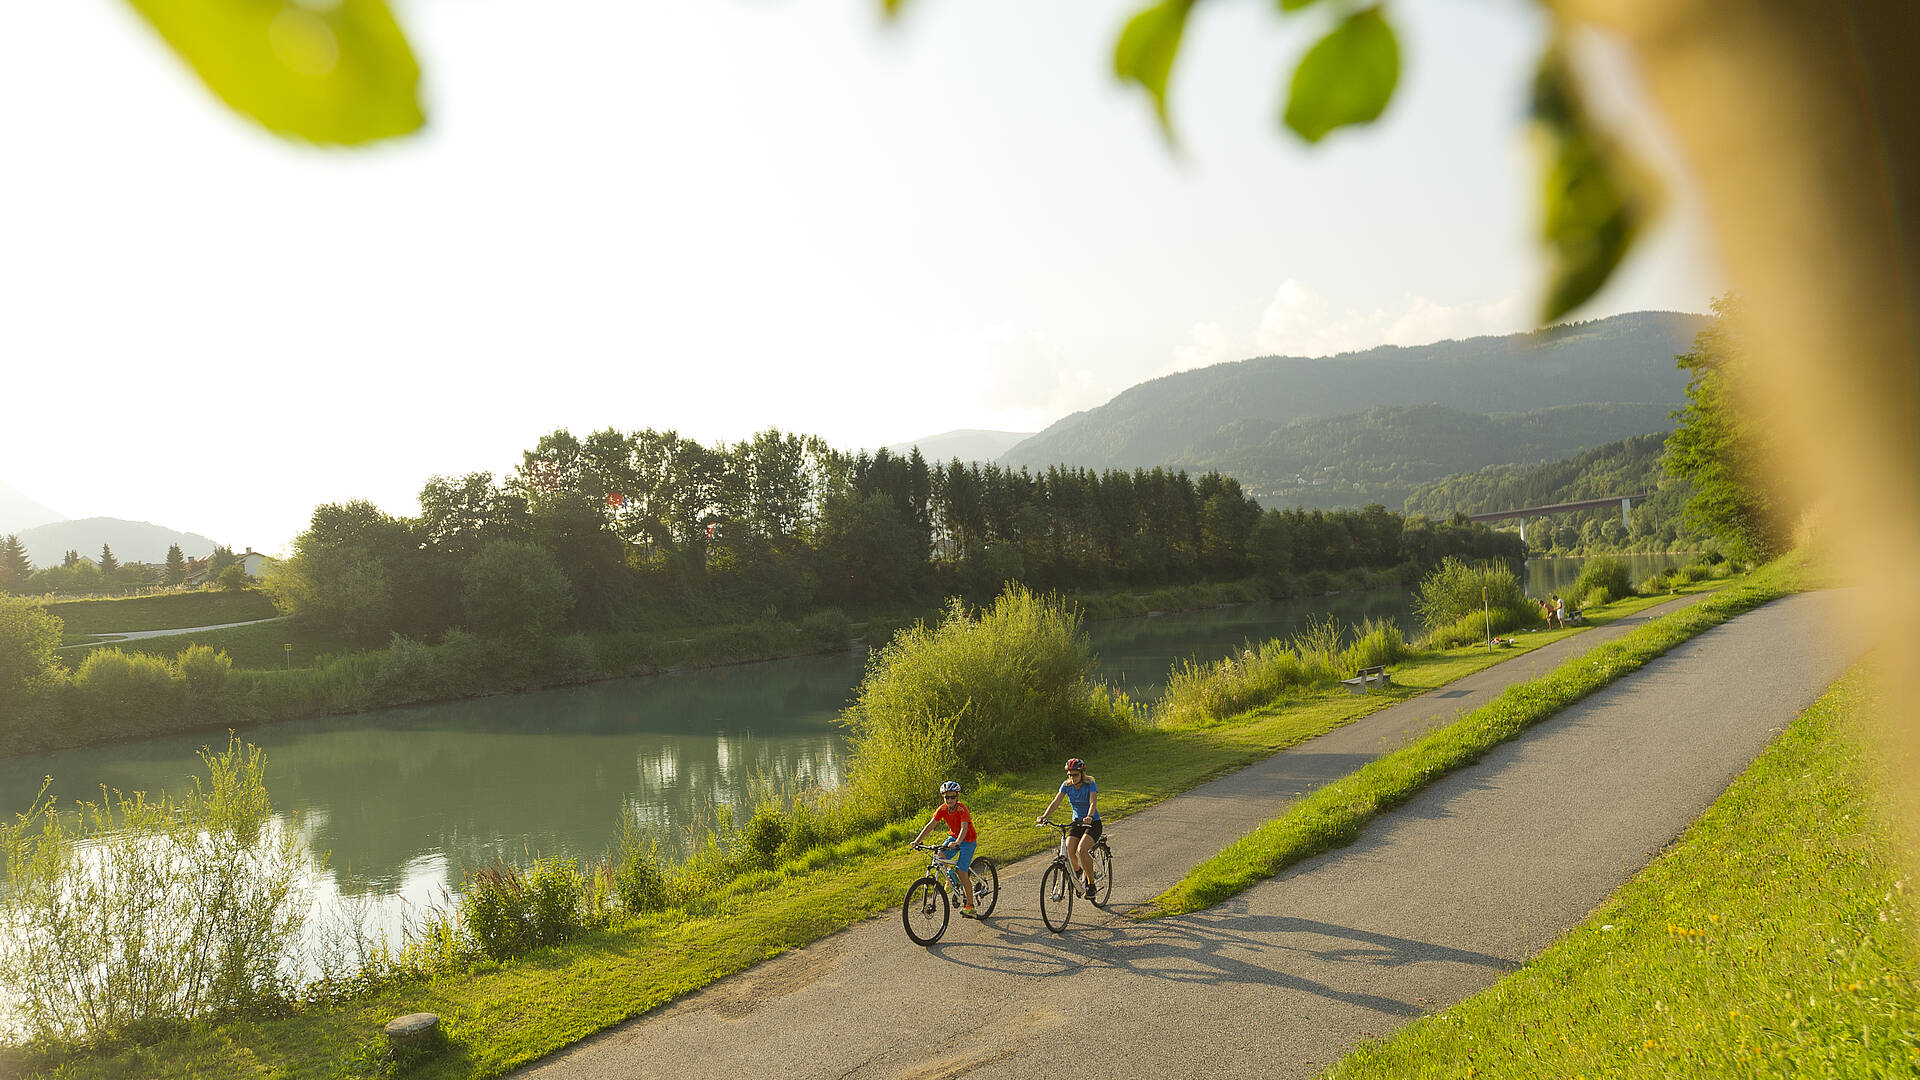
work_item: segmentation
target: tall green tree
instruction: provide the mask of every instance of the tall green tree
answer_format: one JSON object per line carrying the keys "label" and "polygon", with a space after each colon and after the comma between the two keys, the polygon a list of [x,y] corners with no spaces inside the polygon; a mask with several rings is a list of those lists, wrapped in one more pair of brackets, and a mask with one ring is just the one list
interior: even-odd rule
{"label": "tall green tree", "polygon": [[0,592],[23,592],[33,571],[32,565],[23,543],[17,535],[9,534],[0,543]]}
{"label": "tall green tree", "polygon": [[113,555],[109,544],[103,543],[101,555],[98,563],[99,569],[103,575],[112,575],[120,566],[120,561]]}
{"label": "tall green tree", "polygon": [[183,551],[178,544],[171,544],[168,549],[165,566],[164,583],[170,586],[176,586],[183,583],[186,575],[186,563]]}
{"label": "tall green tree", "polygon": [[217,546],[210,555],[208,568],[209,578],[214,579],[229,566],[239,562],[239,557],[227,546]]}
{"label": "tall green tree", "polygon": [[1685,522],[1699,533],[1714,536],[1728,556],[1745,561],[1766,559],[1789,547],[1790,518],[1766,473],[1765,419],[1753,411],[1741,386],[1747,345],[1740,328],[1741,307],[1737,298],[1727,294],[1714,302],[1716,321],[1697,335],[1693,350],[1677,358],[1679,366],[1693,373],[1687,388],[1689,405],[1675,414],[1681,426],[1667,439],[1666,466],[1671,475],[1691,481],[1694,490],[1683,511]]}

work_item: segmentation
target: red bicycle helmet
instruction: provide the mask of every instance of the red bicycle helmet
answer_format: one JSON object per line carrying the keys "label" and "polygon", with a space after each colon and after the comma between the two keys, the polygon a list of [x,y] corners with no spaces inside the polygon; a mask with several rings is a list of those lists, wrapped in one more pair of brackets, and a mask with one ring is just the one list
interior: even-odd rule
{"label": "red bicycle helmet", "polygon": [[1065,767],[1066,771],[1084,771],[1086,767],[1084,761],[1076,756],[1067,760]]}

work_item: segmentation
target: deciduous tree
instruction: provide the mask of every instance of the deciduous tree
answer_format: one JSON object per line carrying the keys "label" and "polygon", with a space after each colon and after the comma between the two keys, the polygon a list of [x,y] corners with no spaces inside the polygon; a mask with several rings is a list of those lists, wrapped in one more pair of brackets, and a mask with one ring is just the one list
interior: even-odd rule
{"label": "deciduous tree", "polygon": [[1716,321],[1698,334],[1693,350],[1677,359],[1680,366],[1693,374],[1687,388],[1688,406],[1676,414],[1681,424],[1667,440],[1666,461],[1669,473],[1692,482],[1693,493],[1682,511],[1689,527],[1716,538],[1726,555],[1747,562],[1768,559],[1789,546],[1789,523],[1776,485],[1769,484],[1764,419],[1750,404],[1743,409],[1746,348],[1740,326],[1738,301],[1730,296],[1715,301]]}

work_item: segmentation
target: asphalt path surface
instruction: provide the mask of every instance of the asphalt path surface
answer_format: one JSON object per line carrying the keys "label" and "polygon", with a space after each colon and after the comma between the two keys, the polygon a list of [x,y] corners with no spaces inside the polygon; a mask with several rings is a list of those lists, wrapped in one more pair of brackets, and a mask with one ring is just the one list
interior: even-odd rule
{"label": "asphalt path surface", "polygon": [[912,946],[894,910],[763,964],[553,1055],[516,1075],[531,1080],[740,1077],[833,1078],[1037,1077],[1079,1073],[1108,1077],[1312,1076],[1355,1046],[1482,990],[1577,924],[1696,819],[1777,733],[1865,651],[1839,621],[1841,597],[1831,592],[1788,596],[1697,637],[1444,780],[1378,821],[1354,844],[1297,866],[1210,911],[1138,924],[1121,916],[1296,798],[1431,727],[1676,605],[1569,638],[1371,716],[1112,825],[1116,886],[1107,912],[1079,902],[1064,935],[1049,934],[1037,915],[1042,856],[1003,869],[1000,908],[987,922],[957,920],[933,948]]}

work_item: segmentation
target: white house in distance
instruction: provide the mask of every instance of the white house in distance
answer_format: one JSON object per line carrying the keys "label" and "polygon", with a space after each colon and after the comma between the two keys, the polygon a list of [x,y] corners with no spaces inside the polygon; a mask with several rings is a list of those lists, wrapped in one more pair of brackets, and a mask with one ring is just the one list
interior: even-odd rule
{"label": "white house in distance", "polygon": [[[212,557],[211,552],[207,557],[196,558],[188,557],[186,564],[186,575],[183,582],[188,587],[198,587],[210,583],[209,569]],[[272,561],[270,557],[254,551],[249,547],[237,556],[238,564],[249,577],[256,579],[261,577],[266,562]]]}

